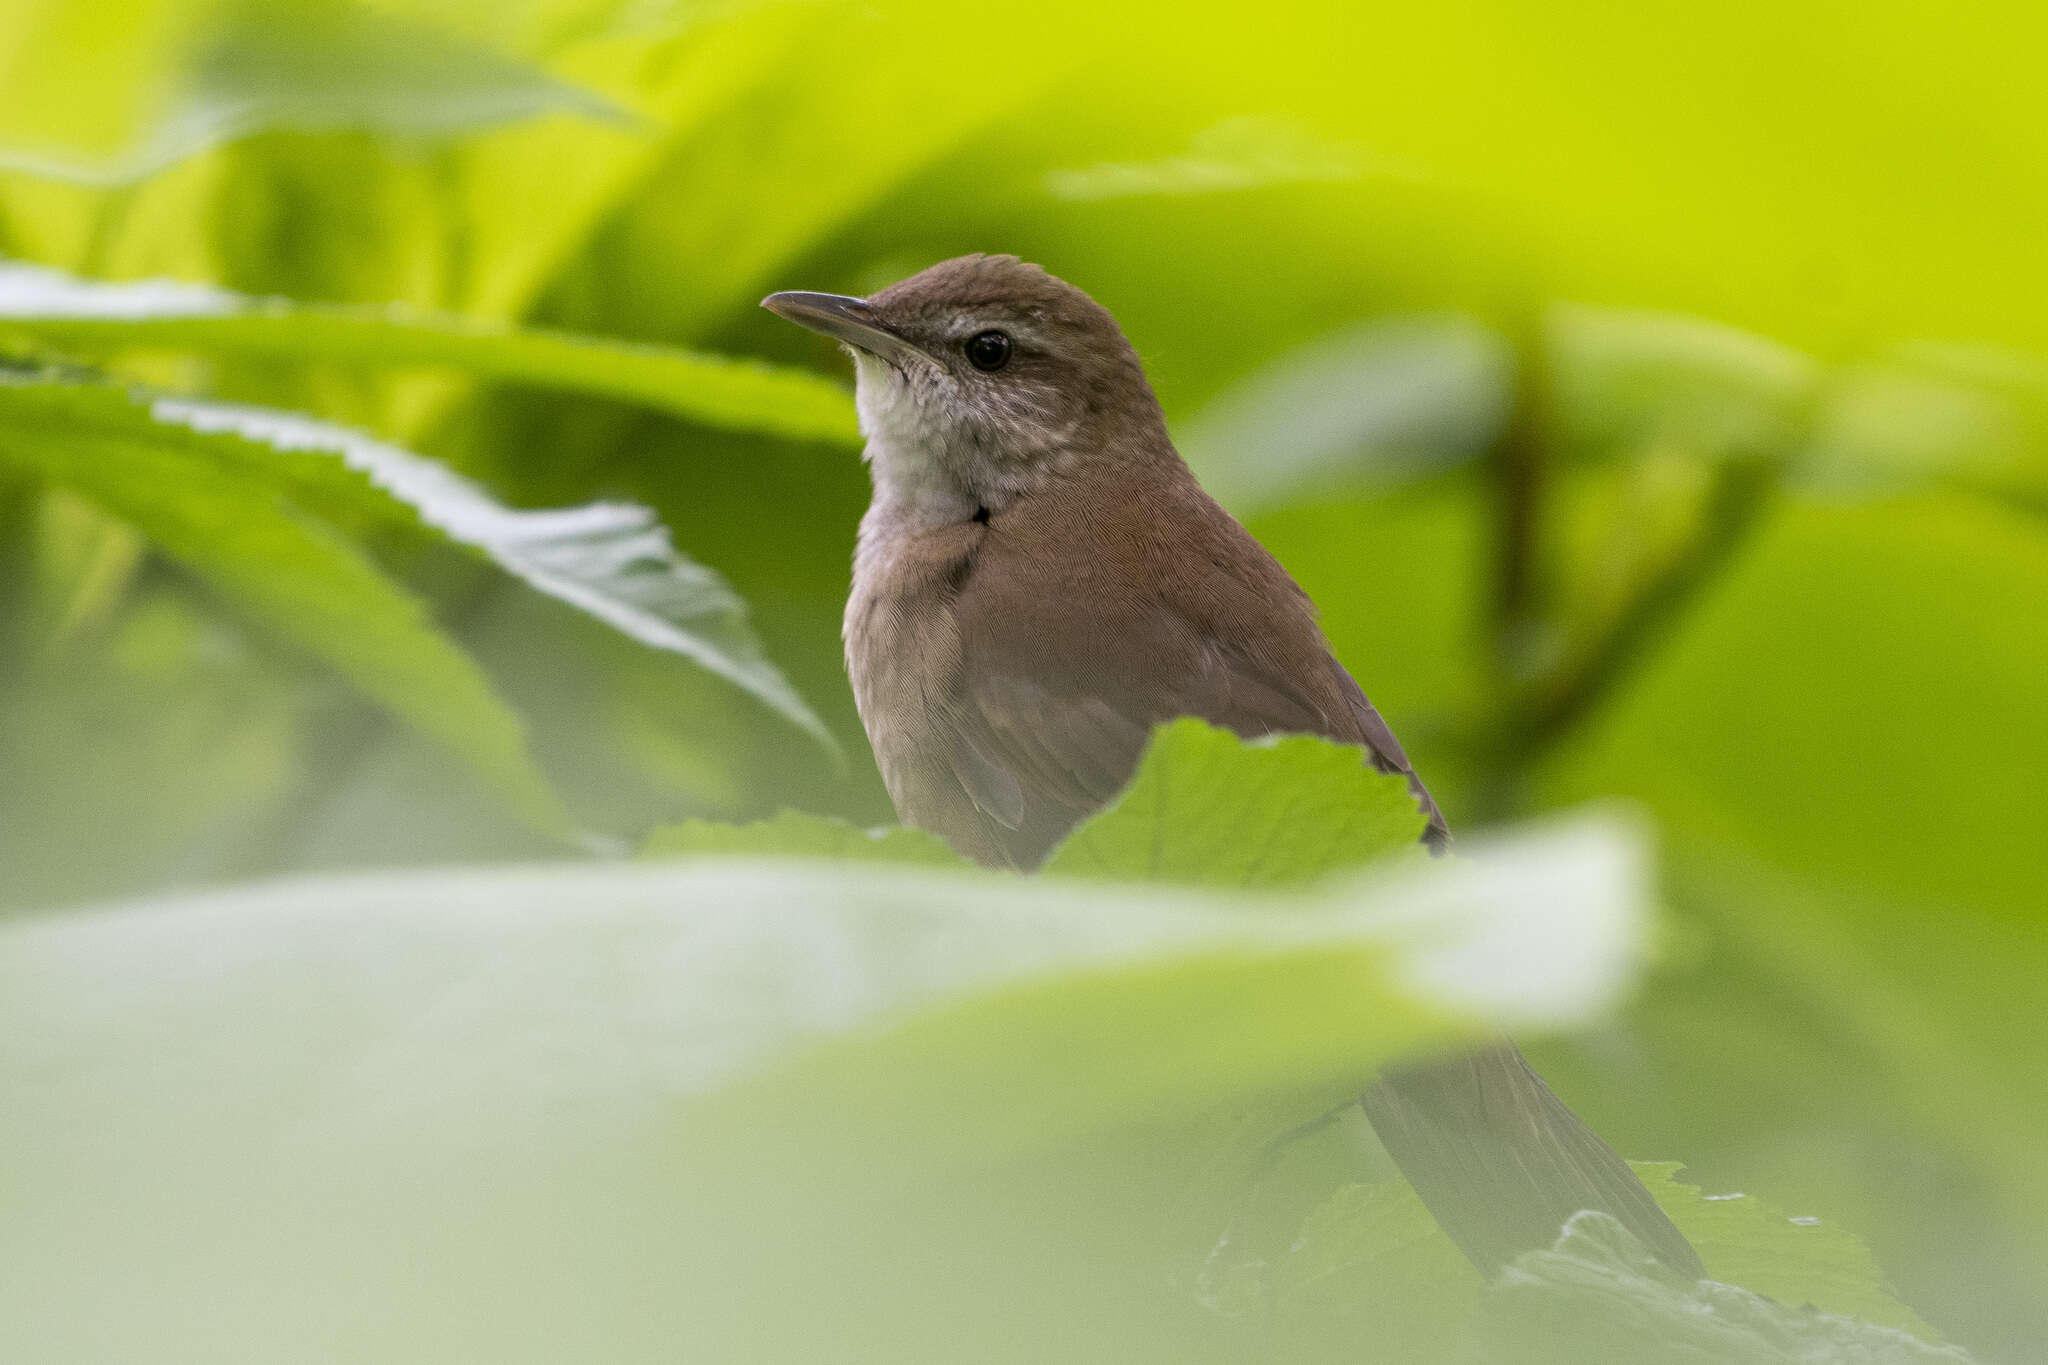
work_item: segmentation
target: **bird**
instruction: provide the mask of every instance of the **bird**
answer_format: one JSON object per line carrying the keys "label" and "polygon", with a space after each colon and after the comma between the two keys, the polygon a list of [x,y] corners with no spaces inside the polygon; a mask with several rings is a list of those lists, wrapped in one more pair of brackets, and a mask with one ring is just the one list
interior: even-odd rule
{"label": "bird", "polygon": [[[1247,738],[1305,733],[1356,746],[1375,769],[1403,777],[1428,824],[1422,837],[1433,853],[1448,848],[1449,826],[1390,727],[1335,655],[1309,598],[1270,552],[1203,489],[1176,449],[1141,360],[1112,314],[1081,289],[1013,255],[973,254],[944,261],[866,297],[802,291],[772,293],[762,305],[782,318],[836,340],[851,357],[872,498],[859,526],[842,632],[854,701],[901,822],[936,834],[978,864],[1031,872],[1075,825],[1115,798],[1135,770],[1155,724],[1191,715]],[[1571,1215],[1588,1208],[1614,1216],[1669,1268],[1699,1278],[1701,1260],[1625,1162],[1549,1089],[1512,1042],[1502,1037],[1458,1054],[1385,1069],[1360,1098],[1382,1145],[1451,1240],[1486,1275],[1554,1242]]]}

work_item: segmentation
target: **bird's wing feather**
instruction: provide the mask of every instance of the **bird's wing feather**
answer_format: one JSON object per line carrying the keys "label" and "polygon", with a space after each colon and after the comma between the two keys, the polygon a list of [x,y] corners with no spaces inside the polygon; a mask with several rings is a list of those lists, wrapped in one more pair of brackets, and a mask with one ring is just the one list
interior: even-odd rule
{"label": "bird's wing feather", "polygon": [[1022,795],[1021,819],[1002,819],[1008,831],[1000,836],[1010,860],[1027,867],[1039,860],[1067,829],[1112,799],[1128,780],[1155,724],[1181,716],[1196,716],[1250,738],[1279,733],[1311,733],[1365,745],[1376,767],[1406,773],[1412,771],[1390,731],[1334,659],[1322,656],[1333,677],[1324,697],[1316,697],[1249,653],[1199,631],[1165,603],[1154,603],[1151,616],[1132,628],[1140,639],[1165,643],[1161,656],[1144,661],[1143,672],[1117,671],[1129,652],[1092,648],[1060,653],[1060,632],[1033,632],[1011,614],[985,611],[972,614],[963,632],[959,707],[953,719],[955,765],[970,793],[987,786],[986,764],[1008,773]]}

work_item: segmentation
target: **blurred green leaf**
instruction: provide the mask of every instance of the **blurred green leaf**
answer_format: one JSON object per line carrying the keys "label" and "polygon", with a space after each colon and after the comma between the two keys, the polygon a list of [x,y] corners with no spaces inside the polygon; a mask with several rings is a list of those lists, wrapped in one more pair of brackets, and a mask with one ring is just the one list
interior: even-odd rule
{"label": "blurred green leaf", "polygon": [[1392,482],[1434,473],[1474,459],[1501,436],[1513,398],[1514,360],[1504,340],[1467,317],[1385,318],[1353,325],[1279,356],[1210,400],[1178,434],[1178,445],[1210,493],[1241,517],[1337,485]]}
{"label": "blurred green leaf", "polygon": [[435,462],[336,425],[291,413],[166,396],[150,405],[149,419],[209,436],[225,434],[288,451],[314,451],[337,458],[457,543],[481,550],[518,579],[651,647],[682,655],[747,692],[806,731],[836,757],[838,750],[829,732],[763,653],[746,620],[745,604],[716,573],[677,552],[654,512],[633,503],[596,503],[574,508],[527,510],[505,507],[477,485]]}
{"label": "blurred green leaf", "polygon": [[444,745],[487,777],[524,817],[546,828],[564,830],[567,820],[528,752],[523,727],[468,656],[430,621],[423,604],[388,577],[318,514],[287,499],[274,486],[248,479],[208,441],[164,423],[122,391],[50,378],[16,377],[0,380],[0,460],[87,497],[131,524],[277,634],[334,666],[383,707]]}
{"label": "blurred green leaf", "polygon": [[694,820],[658,829],[649,834],[641,852],[648,857],[695,855],[816,857],[860,861],[964,867],[970,865],[935,835],[903,826],[867,830],[841,820],[786,809],[769,820],[740,825]]}
{"label": "blurred green leaf", "polygon": [[[311,672],[262,644],[262,623],[225,617],[203,580],[180,582],[149,574],[132,586],[124,573],[112,600],[66,620],[66,627],[4,658],[6,704],[0,707],[0,801],[0,903],[7,912],[211,875],[249,859],[267,829],[265,818],[304,770],[308,716],[327,718],[310,704]],[[142,549],[144,538],[78,494],[52,488],[43,495],[39,531],[65,536],[76,525],[109,528],[109,537]],[[451,767],[444,747],[430,746],[442,767]],[[481,800],[504,804],[480,780]]]}
{"label": "blurred green leaf", "polygon": [[[1679,973],[1636,1023],[1658,1066],[1627,1073],[1639,1128],[1658,1130],[1660,1148],[1712,1166],[1730,1184],[1846,1220],[1869,1235],[1922,1314],[1966,1341],[1966,1324],[2013,1343],[2036,1336],[2040,1301],[2023,1291],[2048,1265],[2038,1234],[2048,1194],[2029,1136],[2048,1125],[2041,1032],[2013,1024],[2033,1016],[2048,955],[2038,894],[2048,877],[2040,772],[2048,769],[2048,732],[2035,681],[2048,673],[2048,543],[2031,517],[1972,497],[1924,490],[1909,497],[1785,499],[1669,648],[1643,664],[1605,710],[1544,768],[1542,797],[1569,803],[1595,791],[1629,794],[1654,812],[1679,855],[1674,897],[1714,947],[1716,973],[1696,983]],[[1597,1098],[1617,1078],[1578,1087]]]}
{"label": "blurred green leaf", "polygon": [[[0,167],[100,186],[132,183],[206,148],[264,131],[369,130],[404,136],[443,136],[551,113],[619,121],[625,113],[602,97],[404,13],[351,0],[230,0],[225,4],[151,5],[160,24],[165,10],[191,27],[179,36],[174,65],[154,82],[135,84],[122,95],[156,95],[147,111],[129,109],[125,145],[109,145],[107,116],[55,115],[50,108],[20,110],[0,124]],[[35,82],[43,62],[65,70],[76,62],[84,32],[30,7],[33,39],[11,53],[17,72]],[[91,31],[102,47],[140,45],[160,33],[154,23],[122,25],[119,8],[110,8]],[[144,47],[127,58],[141,66],[157,55]]]}
{"label": "blurred green leaf", "polygon": [[[1247,1226],[1233,1226],[1203,1266],[1203,1286],[1217,1311],[1251,1325],[1274,1359],[1355,1359],[1356,1342],[1371,1342],[1386,1360],[1464,1362],[1473,1321],[1499,1311],[1489,1300],[1504,1292],[1529,1298],[1531,1311],[1592,1313],[1600,1331],[1645,1332],[1650,1340],[1667,1344],[1645,1302],[1589,1305],[1561,1281],[1542,1291],[1518,1273],[1492,1292],[1437,1226],[1407,1182],[1394,1178],[1367,1184],[1345,1179],[1298,1218],[1285,1223],[1275,1246],[1259,1245]],[[1902,1329],[1932,1340],[1932,1333],[1887,1292],[1882,1275],[1858,1239],[1814,1219],[1790,1220],[1761,1201],[1743,1195],[1709,1196],[1672,1180],[1675,1163],[1635,1163],[1638,1172],[1706,1259],[1714,1284],[1702,1285],[1683,1314],[1698,1319],[1692,1330],[1740,1341],[1764,1295],[1814,1321],[1818,1312],[1834,1315],[1834,1331],[1911,1349],[1885,1329]],[[1644,1294],[1654,1301],[1680,1285],[1659,1286],[1664,1272],[1635,1267]],[[1548,1361],[1551,1337],[1544,1333],[1529,1358]],[[1681,1353],[1677,1359],[1708,1361],[1749,1357]],[[1503,1359],[1517,1362],[1526,1356],[1510,1349]],[[1354,1343],[1351,1353],[1332,1348],[1345,1340]],[[1682,1331],[1671,1342],[1699,1340]]]}
{"label": "blurred green leaf", "polygon": [[[99,1348],[254,1360],[291,1334],[303,1359],[444,1359],[458,1339],[472,1358],[558,1359],[566,1344],[614,1360],[670,1353],[681,1332],[727,1359],[789,1359],[788,1349],[868,1342],[898,1358],[957,1359],[960,1313],[1017,1323],[989,1358],[1177,1359],[1215,1325],[1190,1298],[1162,1292],[1158,1222],[1172,1209],[1229,1196],[1184,1122],[1226,1102],[1347,1093],[1393,1053],[1469,1036],[1482,1012],[1562,1025],[1601,1005],[1623,976],[1638,851],[1614,828],[1587,827],[1498,847],[1491,861],[1349,880],[1264,907],[1203,894],[923,869],[751,862],[476,869],[294,883],[161,899],[0,927],[0,1184],[14,1213],[0,1250],[11,1285],[0,1333],[14,1359],[62,1354],[88,1320]],[[1434,991],[1452,958],[1493,964],[1454,998]],[[465,1273],[436,1276],[428,1292],[397,1243]],[[1084,1304],[1061,1294],[1088,1277],[1107,1298]]]}
{"label": "blurred green leaf", "polygon": [[1697,318],[1581,307],[1555,310],[1544,331],[1548,410],[1567,449],[1587,450],[1613,458],[1656,447],[1676,447],[1693,454],[1720,459],[1789,458],[1805,438],[1823,371],[1815,360],[1771,340]]}
{"label": "blurred green leaf", "polygon": [[1835,377],[1805,470],[1820,486],[1866,493],[1931,482],[1999,496],[2039,512],[2048,508],[2048,364],[2033,356],[1995,347],[1918,343],[1849,367]]}
{"label": "blurred green leaf", "polygon": [[1832,1221],[1809,1215],[1788,1216],[1768,1202],[1740,1192],[1710,1193],[1676,1179],[1683,1166],[1675,1163],[1635,1163],[1639,1176],[1700,1252],[1710,1277],[1795,1306],[1808,1305],[1882,1326],[1902,1328],[1931,1338],[1933,1332],[1890,1294],[1883,1274],[1864,1242]]}
{"label": "blurred green leaf", "polygon": [[1665,1269],[1610,1215],[1589,1211],[1576,1215],[1553,1249],[1524,1255],[1489,1292],[1473,1359],[1484,1362],[1573,1365],[1687,1365],[1696,1361],[1730,1362],[1734,1365],[1916,1365],[1970,1360],[1959,1348],[1932,1346],[1903,1331],[1780,1303],[1748,1290],[1711,1281],[1689,1281]]}
{"label": "blurred green leaf", "polygon": [[453,369],[478,378],[515,382],[637,403],[709,426],[849,444],[859,438],[846,388],[805,371],[695,352],[413,312],[404,309],[301,304],[278,298],[251,299],[213,288],[162,281],[99,283],[32,266],[0,265],[0,328],[49,346],[96,356],[122,351],[164,349],[225,356],[383,367],[427,366]]}

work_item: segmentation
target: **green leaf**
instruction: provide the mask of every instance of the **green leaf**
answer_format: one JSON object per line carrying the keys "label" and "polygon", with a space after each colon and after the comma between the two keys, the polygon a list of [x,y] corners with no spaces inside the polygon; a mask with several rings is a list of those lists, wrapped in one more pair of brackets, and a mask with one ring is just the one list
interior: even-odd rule
{"label": "green leaf", "polygon": [[1682,1163],[1635,1163],[1638,1175],[1697,1248],[1712,1278],[1749,1289],[1790,1305],[1812,1305],[1829,1312],[1932,1337],[1931,1329],[1891,1296],[1882,1271],[1864,1242],[1835,1222],[1810,1215],[1788,1216],[1767,1201],[1739,1192],[1709,1194],[1675,1179]]}
{"label": "green leaf", "polygon": [[1451,468],[1476,458],[1505,426],[1513,396],[1514,359],[1504,339],[1466,316],[1423,316],[1361,321],[1285,353],[1232,385],[1202,408],[1176,440],[1208,491],[1241,517],[1346,483],[1392,483]]}
{"label": "green leaf", "polygon": [[2048,366],[2040,358],[2006,348],[1921,343],[1841,370],[1818,422],[1805,473],[1825,486],[1863,491],[1936,483],[2007,497],[2038,512],[2048,505]]}
{"label": "green leaf", "polygon": [[307,304],[167,281],[100,283],[32,265],[0,265],[0,330],[48,346],[94,356],[122,350],[177,350],[232,357],[388,367],[428,366],[457,369],[475,377],[576,392],[638,404],[710,426],[846,444],[859,440],[850,398],[844,386],[807,371],[709,354],[389,307]]}
{"label": "green leaf", "polygon": [[1575,1216],[1554,1248],[1522,1256],[1489,1290],[1474,1360],[1505,1365],[1688,1365],[1701,1361],[1762,1365],[1932,1365],[1936,1362],[1968,1363],[1970,1356],[1957,1348],[1932,1346],[1904,1331],[1778,1302],[1747,1290],[1711,1281],[1690,1281],[1665,1269],[1610,1215],[1588,1211]]}
{"label": "green leaf", "polygon": [[424,605],[389,578],[327,521],[221,457],[209,442],[153,420],[147,410],[118,390],[38,378],[0,379],[0,461],[75,491],[131,524],[275,633],[335,667],[385,708],[461,757],[490,781],[527,820],[558,832],[567,819],[527,750],[525,730],[471,659],[430,621]]}
{"label": "green leaf", "polygon": [[747,622],[745,604],[715,572],[677,552],[653,511],[633,503],[596,503],[574,508],[531,510],[507,508],[474,483],[431,460],[339,426],[296,414],[181,398],[159,398],[148,409],[149,419],[218,440],[223,435],[285,451],[310,451],[335,457],[457,543],[476,548],[523,582],[656,649],[679,654],[739,687],[797,725],[835,756],[839,753],[831,734],[762,651]]}
{"label": "green leaf", "polygon": [[643,856],[658,857],[685,855],[787,856],[965,867],[968,863],[935,835],[903,826],[863,829],[843,820],[786,809],[770,819],[742,825],[693,820],[652,831],[643,848]]}
{"label": "green leaf", "polygon": [[[1314,1136],[1297,1143],[1308,1169],[1325,1171],[1328,1193],[1290,1211],[1283,1178],[1269,1171],[1255,1197],[1275,1201],[1272,1210],[1255,1214],[1249,1199],[1203,1265],[1201,1283],[1213,1307],[1230,1317],[1260,1325],[1273,1358],[1321,1359],[1328,1341],[1372,1341],[1388,1360],[1465,1362],[1462,1346],[1475,1317],[1494,1314],[1485,1283],[1438,1227],[1411,1187],[1397,1177],[1361,1184],[1355,1143],[1340,1139],[1318,1155]],[[1882,1274],[1859,1239],[1814,1219],[1789,1219],[1763,1201],[1741,1195],[1707,1196],[1672,1179],[1676,1163],[1634,1163],[1638,1173],[1701,1253],[1712,1280],[1683,1311],[1708,1322],[1710,1332],[1738,1339],[1754,1320],[1758,1294],[1810,1316],[1831,1313],[1843,1330],[1883,1342],[1894,1342],[1893,1328],[1933,1341],[1934,1334],[1887,1292]],[[1624,1299],[1620,1306],[1581,1305],[1608,1330],[1640,1328],[1645,1309]],[[1661,1270],[1639,1287],[1651,1298],[1660,1297]]]}
{"label": "green leaf", "polygon": [[1373,1183],[1344,1183],[1319,1203],[1266,1255],[1233,1266],[1244,1302],[1239,1312],[1259,1312],[1271,1323],[1276,1345],[1290,1358],[1342,1358],[1339,1353],[1312,1348],[1317,1339],[1374,1343],[1385,1359],[1417,1363],[1453,1359],[1485,1282],[1439,1227],[1406,1181],[1394,1177]]}
{"label": "green leaf", "polygon": [[[0,1187],[11,1213],[0,1271],[16,1287],[0,1317],[12,1358],[61,1354],[87,1304],[122,1304],[90,1319],[102,1350],[251,1359],[290,1334],[302,1360],[447,1358],[556,1359],[571,1341],[599,1356],[640,1358],[686,1337],[724,1359],[784,1360],[870,1342],[894,1359],[953,1360],[969,1322],[1005,1325],[1000,1359],[1077,1358],[1058,1348],[1082,1313],[1091,1358],[1178,1360],[1216,1321],[1163,1279],[1162,1219],[1231,1198],[1195,1120],[1225,1106],[1343,1095],[1393,1055],[1470,1038],[1488,1015],[1539,1027],[1577,1024],[1620,988],[1639,911],[1640,850],[1613,826],[1524,838],[1471,862],[1344,879],[1311,893],[1249,903],[1185,889],[1117,887],[937,869],[731,860],[392,873],[174,896],[0,927]],[[469,1269],[421,1284],[415,1257]]]}
{"label": "green leaf", "polygon": [[[427,21],[352,0],[238,0],[181,15],[189,26],[175,69],[156,82],[133,81],[120,105],[166,89],[149,107],[125,107],[126,119],[39,110],[0,121],[0,167],[103,187],[135,182],[209,147],[268,131],[364,130],[411,137],[442,137],[553,113],[620,122],[627,116],[610,101]],[[106,48],[127,49],[158,35],[157,25],[109,10],[103,22],[82,32],[68,24],[51,24],[28,51],[41,61],[23,61],[32,82],[42,62],[61,70],[112,65]],[[142,63],[151,55],[137,50],[115,60]],[[123,121],[120,144],[109,145],[109,135]],[[33,104],[33,85],[19,95]]]}
{"label": "green leaf", "polygon": [[[1404,781],[1374,772],[1355,748],[1305,736],[1250,742],[1198,720],[1184,719],[1159,725],[1132,781],[1116,799],[1071,835],[1044,867],[1048,874],[1219,887],[1269,888],[1305,884],[1335,870],[1413,849],[1426,823]],[[866,831],[840,820],[785,810],[773,819],[744,826],[692,820],[651,834],[645,852],[780,854],[953,864],[964,862],[935,836],[902,826]]]}
{"label": "green leaf", "polygon": [[[223,862],[274,847],[276,825],[264,818],[289,788],[305,750],[300,730],[313,707],[308,702],[329,692],[324,680],[261,640],[261,628],[223,619],[208,585],[156,573],[129,589],[125,574],[104,615],[83,616],[75,633],[51,640],[34,653],[8,651],[0,729],[0,865],[7,869],[0,900],[7,911],[86,899],[208,875]],[[105,530],[128,550],[147,545],[140,534],[77,494],[48,488],[41,520]],[[439,745],[431,753],[443,767],[458,768]],[[475,799],[497,806],[496,794],[484,788]]]}
{"label": "green leaf", "polygon": [[1627,310],[1568,307],[1552,311],[1544,331],[1549,403],[1559,422],[1555,436],[1568,448],[1582,448],[1610,457],[1664,445],[1701,456],[1721,458],[1786,458],[1804,440],[1823,377],[1822,367],[1808,356],[1769,339],[1696,318]]}
{"label": "green leaf", "polygon": [[1650,658],[1546,773],[1543,798],[1576,803],[1597,792],[1626,795],[1653,810],[1674,852],[1672,898],[1702,942],[1702,961],[1657,983],[1629,1023],[1655,1069],[1578,1062],[1596,1127],[1623,1120],[1729,1185],[1845,1221],[1866,1235],[1920,1312],[1994,1355],[2039,1338],[2037,1285],[2048,1272],[2048,1186],[2033,1137],[2048,1126],[2048,1060],[2035,1019],[2048,955],[2039,890],[2048,880],[2048,789],[2040,782],[2048,741],[2038,682],[2048,671],[2048,546],[2035,519],[1977,498],[1924,490],[1908,498],[1787,498],[1666,650]]}
{"label": "green leaf", "polygon": [[1375,772],[1359,748],[1303,736],[1250,742],[1196,719],[1183,719],[1159,726],[1131,782],[1114,804],[1082,825],[1054,853],[1044,869],[1052,874],[1247,887],[1303,884],[1338,868],[1417,848],[1426,822],[1404,779]]}

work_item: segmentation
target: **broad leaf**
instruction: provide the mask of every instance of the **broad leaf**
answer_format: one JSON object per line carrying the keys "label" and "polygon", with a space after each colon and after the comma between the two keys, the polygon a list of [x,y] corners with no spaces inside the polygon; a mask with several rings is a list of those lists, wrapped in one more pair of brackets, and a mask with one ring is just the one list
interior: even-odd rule
{"label": "broad leaf", "polygon": [[317,513],[280,495],[275,486],[242,477],[186,432],[162,427],[121,391],[30,377],[0,380],[0,462],[79,493],[131,524],[271,630],[339,670],[368,696],[460,756],[493,783],[527,819],[550,828],[563,829],[566,819],[528,752],[523,728],[470,658],[432,623],[424,606]]}
{"label": "broad leaf", "polygon": [[[1222,1312],[1263,1325],[1275,1350],[1291,1359],[1324,1359],[1329,1323],[1345,1322],[1356,1340],[1372,1340],[1390,1360],[1462,1362],[1474,1317],[1498,1331],[1504,1314],[1584,1315],[1580,1330],[1639,1337],[1651,1354],[1613,1360],[1658,1359],[1653,1349],[1673,1349],[1676,1361],[1748,1361],[1752,1333],[1816,1331],[1818,1340],[1874,1343],[1906,1360],[1963,1358],[1926,1345],[1934,1334],[1891,1297],[1867,1250],[1855,1237],[1811,1219],[1789,1219],[1763,1202],[1742,1195],[1708,1196],[1671,1180],[1674,1165],[1638,1163],[1636,1169],[1706,1259],[1710,1282],[1693,1287],[1629,1250],[1604,1278],[1606,1301],[1583,1296],[1589,1286],[1562,1270],[1556,1251],[1525,1258],[1492,1293],[1441,1232],[1406,1182],[1345,1183],[1326,1196],[1270,1247],[1234,1244],[1248,1229],[1238,1228],[1212,1254],[1203,1279]],[[1605,1216],[1584,1214],[1560,1240],[1567,1259],[1593,1250],[1586,1241]],[[1549,1354],[1558,1335],[1554,1329],[1534,1333],[1534,1359],[1610,1360],[1606,1354]],[[1496,1336],[1489,1359],[1519,1361],[1529,1358],[1516,1343]],[[1577,1350],[1588,1350],[1585,1337],[1567,1336]],[[1730,1342],[1733,1355],[1702,1346]]]}
{"label": "broad leaf", "polygon": [[[1254,889],[1306,884],[1332,871],[1414,849],[1426,823],[1404,781],[1375,772],[1356,748],[1305,736],[1253,742],[1187,717],[1158,726],[1130,783],[1105,809],[1086,821],[1062,844],[1043,870],[1052,875]],[[869,832],[840,821],[786,810],[772,820],[742,826],[696,820],[653,833],[645,849],[649,854],[714,853],[847,857],[905,862],[963,862],[935,836],[900,826]]]}
{"label": "broad leaf", "polygon": [[1054,852],[1045,869],[1054,874],[1251,887],[1301,884],[1338,868],[1414,849],[1427,823],[1404,779],[1375,772],[1360,749],[1310,737],[1287,737],[1247,744],[1233,734],[1192,718],[1158,727],[1131,782],[1110,808],[1081,826]]}
{"label": "broad leaf", "polygon": [[715,572],[680,555],[650,509],[621,502],[542,510],[508,509],[477,485],[434,461],[338,426],[291,413],[178,398],[138,401],[113,388],[44,382],[6,389],[11,406],[38,411],[59,430],[77,430],[109,439],[167,445],[235,472],[260,487],[267,482],[342,488],[359,500],[367,492],[350,470],[451,540],[481,551],[522,581],[649,646],[683,656],[742,688],[837,752],[823,725],[764,655],[746,622],[744,604]]}
{"label": "broad leaf", "polygon": [[649,835],[642,850],[646,857],[694,855],[784,856],[966,867],[968,863],[933,834],[901,826],[866,830],[841,820],[787,809],[771,819],[740,825],[694,820],[656,830]]}
{"label": "broad leaf", "polygon": [[[233,0],[219,5],[151,5],[147,23],[123,6],[44,25],[20,53],[18,102],[31,106],[0,122],[0,167],[99,186],[135,182],[209,147],[262,132],[364,130],[411,137],[444,136],[555,113],[622,122],[625,113],[607,100],[430,22],[353,0]],[[131,69],[126,87],[114,89],[114,109],[78,111],[76,89],[38,92],[34,81],[69,75],[84,48],[96,65],[144,66],[155,56],[144,47],[173,16],[192,26],[173,70],[153,82]]]}
{"label": "broad leaf", "polygon": [[1489,1293],[1474,1359],[1487,1365],[1689,1365],[1701,1361],[1761,1365],[1967,1365],[1970,1356],[1957,1348],[1932,1346],[1905,1331],[1782,1303],[1738,1287],[1707,1281],[1691,1282],[1666,1270],[1611,1216],[1589,1211],[1576,1215],[1554,1248],[1522,1257]]}
{"label": "broad leaf", "polygon": [[1740,1192],[1709,1193],[1677,1179],[1679,1163],[1636,1163],[1639,1176],[1698,1249],[1712,1277],[1794,1305],[1811,1304],[1825,1311],[1932,1336],[1931,1330],[1889,1294],[1883,1273],[1864,1242],[1837,1222],[1814,1215],[1788,1215],[1765,1200]]}
{"label": "broad leaf", "polygon": [[811,372],[702,353],[385,307],[304,304],[277,298],[251,298],[209,287],[162,281],[99,283],[33,265],[0,265],[0,334],[10,332],[48,346],[95,355],[126,349],[168,349],[226,356],[382,367],[430,366],[455,369],[479,378],[578,392],[639,404],[710,426],[848,444],[858,437],[846,388]]}
{"label": "broad leaf", "polygon": [[510,509],[443,465],[336,425],[291,413],[166,397],[152,404],[152,417],[203,433],[227,433],[290,450],[312,450],[335,455],[456,542],[482,550],[506,570],[536,588],[653,647],[682,655],[742,688],[812,734],[824,747],[837,752],[829,732],[763,653],[746,622],[745,605],[716,573],[677,552],[653,511],[633,503],[596,503],[574,508],[536,510]]}
{"label": "broad leaf", "polygon": [[984,1359],[1179,1359],[1216,1324],[1191,1296],[1163,1290],[1159,1219],[1228,1196],[1185,1124],[1225,1103],[1346,1094],[1394,1053],[1467,1037],[1490,1014],[1535,1027],[1580,1022],[1625,980],[1639,854],[1610,827],[1504,845],[1478,864],[1347,880],[1312,894],[1249,905],[1190,890],[1115,888],[969,872],[752,862],[480,869],[300,882],[162,899],[0,927],[0,1179],[12,1216],[0,1256],[12,1286],[0,1322],[12,1358],[61,1354],[85,1321],[102,1351],[253,1359],[291,1336],[298,1359],[648,1358],[686,1338],[719,1359],[782,1359],[872,1345],[895,1359],[955,1360],[966,1323],[1002,1329]]}
{"label": "broad leaf", "polygon": [[1504,339],[1469,318],[1426,316],[1360,322],[1287,352],[1228,388],[1202,408],[1178,437],[1179,446],[1210,492],[1241,516],[1346,483],[1398,483],[1476,459],[1506,424],[1513,393],[1514,359]]}

